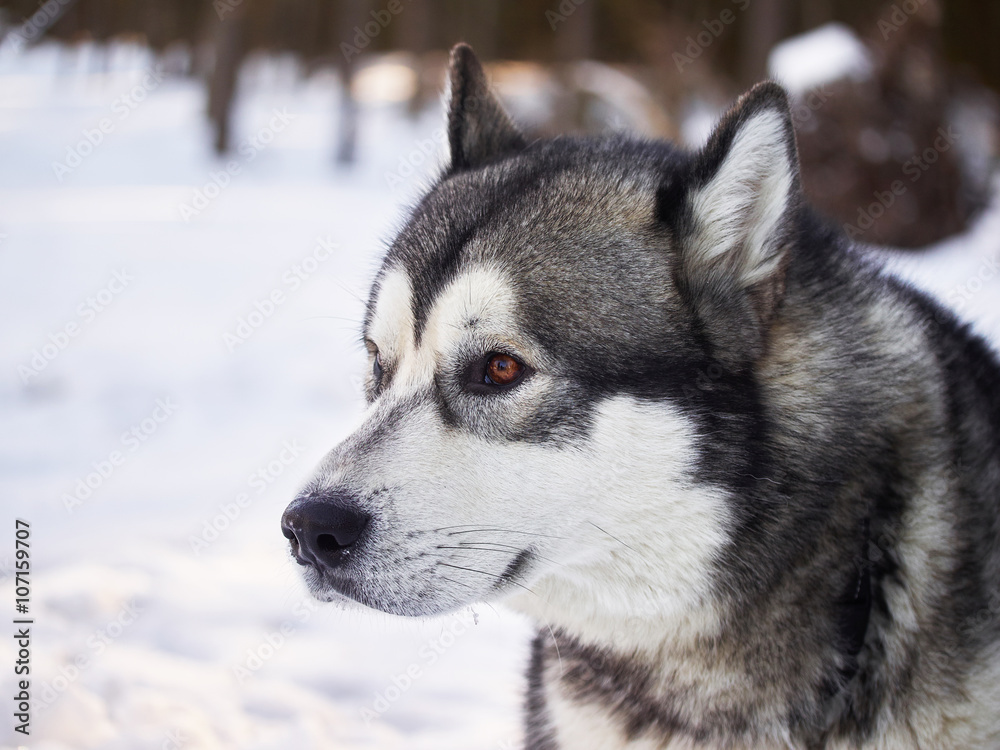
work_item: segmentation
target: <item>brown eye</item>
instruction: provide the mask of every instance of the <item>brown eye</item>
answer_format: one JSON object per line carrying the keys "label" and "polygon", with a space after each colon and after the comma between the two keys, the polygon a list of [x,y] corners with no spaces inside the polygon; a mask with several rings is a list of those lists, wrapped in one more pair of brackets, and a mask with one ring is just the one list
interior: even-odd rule
{"label": "brown eye", "polygon": [[524,371],[524,365],[514,358],[505,354],[495,354],[488,359],[485,372],[485,383],[503,386],[512,384],[520,378]]}

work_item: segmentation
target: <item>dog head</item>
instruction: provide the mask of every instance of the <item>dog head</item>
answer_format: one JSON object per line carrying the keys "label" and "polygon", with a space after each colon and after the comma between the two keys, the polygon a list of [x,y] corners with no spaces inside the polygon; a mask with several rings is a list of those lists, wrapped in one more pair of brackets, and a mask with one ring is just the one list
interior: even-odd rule
{"label": "dog head", "polygon": [[368,411],[361,427],[331,452],[283,518],[283,530],[314,594],[323,599],[349,599],[389,613],[422,616],[501,597],[546,618],[664,615],[708,608],[717,592],[712,573],[740,511],[734,504],[731,479],[746,468],[740,445],[754,426],[745,404],[746,375],[766,346],[767,323],[781,295],[790,214],[798,203],[797,161],[786,96],[776,84],[759,84],[724,118],[703,150],[693,155],[668,145],[615,137],[527,142],[490,91],[483,70],[469,48],[461,45],[451,53],[449,127],[450,163],[394,241],[372,287],[362,334],[371,358],[367,382]]}

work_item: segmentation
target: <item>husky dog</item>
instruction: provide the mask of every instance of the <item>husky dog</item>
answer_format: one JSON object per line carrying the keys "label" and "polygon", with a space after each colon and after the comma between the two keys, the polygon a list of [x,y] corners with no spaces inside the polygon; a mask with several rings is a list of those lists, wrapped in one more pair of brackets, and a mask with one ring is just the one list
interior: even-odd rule
{"label": "husky dog", "polygon": [[477,602],[501,600],[539,622],[528,673],[527,749],[649,748],[1000,748],[1000,367],[984,341],[921,293],[879,271],[803,203],[788,99],[778,84],[762,82],[739,100],[699,152],[618,136],[527,141],[504,112],[470,48],[460,44],[451,55],[448,165],[393,242],[373,285],[362,330],[370,358],[365,422],[332,452],[282,518],[282,527],[313,594],[324,601],[347,599],[392,614],[418,616],[455,611]]}

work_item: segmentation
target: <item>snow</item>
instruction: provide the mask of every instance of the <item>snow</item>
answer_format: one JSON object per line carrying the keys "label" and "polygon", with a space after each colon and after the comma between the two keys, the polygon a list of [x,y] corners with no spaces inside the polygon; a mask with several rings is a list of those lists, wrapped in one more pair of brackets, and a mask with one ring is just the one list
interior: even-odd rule
{"label": "snow", "polygon": [[883,258],[888,271],[931,293],[964,320],[970,322],[974,331],[990,340],[996,352],[1000,340],[1000,175],[993,180],[991,201],[980,216],[964,233],[941,241],[933,247],[920,251],[904,251],[873,247],[874,252]]}
{"label": "snow", "polygon": [[792,95],[802,95],[815,88],[845,78],[863,80],[870,74],[872,66],[868,51],[863,43],[849,27],[840,23],[829,23],[803,34],[782,41],[771,50],[768,61],[769,75],[787,88]]}
{"label": "snow", "polygon": [[[317,605],[307,594],[279,530],[279,515],[318,461],[358,421],[362,402],[357,383],[365,361],[357,336],[367,286],[382,248],[440,151],[439,116],[407,121],[391,82],[398,69],[371,76],[360,130],[362,165],[346,173],[333,167],[337,81],[328,71],[301,81],[286,60],[257,60],[248,67],[233,134],[239,170],[201,212],[184,222],[179,207],[221,181],[228,161],[213,158],[204,117],[204,93],[196,81],[167,77],[143,94],[143,74],[156,62],[141,48],[120,46],[104,57],[92,48],[62,49],[49,45],[0,58],[0,409],[0,485],[5,507],[32,523],[33,699],[32,750],[178,748],[498,748],[516,741],[530,626],[515,614],[477,606],[478,625],[450,617],[417,621]],[[274,291],[283,299],[232,353],[223,338],[268,305]],[[11,536],[0,545],[0,601],[14,603]],[[13,640],[0,638],[0,693],[14,696]],[[60,183],[51,166],[72,148],[90,152]],[[38,374],[22,379],[17,368],[32,367],[33,352],[65,338]],[[78,147],[105,117],[114,125],[96,147]],[[20,744],[6,709],[0,747]],[[131,95],[142,98],[123,120],[114,104]],[[277,109],[292,118],[283,130],[268,134]]]}
{"label": "snow", "polygon": [[[33,750],[179,748],[363,748],[492,749],[516,746],[530,625],[499,606],[419,621],[317,605],[308,597],[278,528],[280,513],[322,455],[357,424],[362,404],[357,377],[366,361],[356,337],[366,290],[384,244],[440,155],[441,121],[437,112],[409,121],[398,99],[398,69],[368,73],[357,169],[334,169],[337,78],[324,70],[302,80],[288,60],[260,58],[245,71],[235,125],[236,155],[220,162],[209,152],[203,89],[192,79],[166,77],[151,88],[147,73],[156,63],[143,48],[120,45],[110,51],[45,45],[0,57],[0,400],[0,489],[7,509],[32,524]],[[923,254],[892,255],[898,270],[977,317],[981,328],[1000,340],[997,205],[966,236]],[[14,599],[11,536],[0,545],[0,607]],[[12,638],[0,637],[0,695],[14,695]],[[60,181],[51,166],[72,148],[90,153]],[[22,745],[6,709],[0,747]],[[80,146],[105,117],[114,125],[92,149]],[[181,205],[195,206],[197,190],[216,196],[185,222]]]}

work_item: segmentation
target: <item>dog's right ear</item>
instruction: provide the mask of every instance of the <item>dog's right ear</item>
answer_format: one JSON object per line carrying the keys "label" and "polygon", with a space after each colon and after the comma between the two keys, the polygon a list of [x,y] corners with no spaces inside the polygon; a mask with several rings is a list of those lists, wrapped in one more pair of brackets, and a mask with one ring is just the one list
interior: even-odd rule
{"label": "dog's right ear", "polygon": [[461,43],[453,48],[450,54],[448,132],[451,161],[449,172],[477,167],[525,147],[526,141],[490,88],[484,71],[473,51],[467,44]]}

